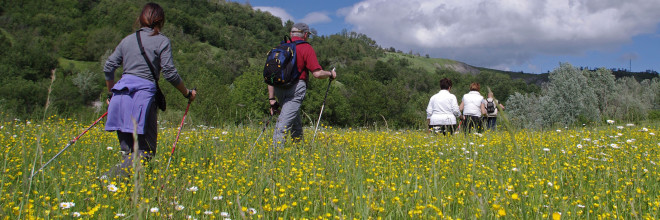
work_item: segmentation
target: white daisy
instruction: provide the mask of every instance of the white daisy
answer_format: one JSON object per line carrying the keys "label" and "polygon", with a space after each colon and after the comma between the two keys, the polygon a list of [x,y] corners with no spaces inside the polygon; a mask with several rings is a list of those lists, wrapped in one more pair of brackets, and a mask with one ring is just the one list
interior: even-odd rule
{"label": "white daisy", "polygon": [[228,218],[229,217],[229,213],[227,212],[222,212],[220,213],[221,217]]}
{"label": "white daisy", "polygon": [[155,207],[154,207],[150,209],[150,212],[153,213],[158,213],[159,212],[159,208]]}
{"label": "white daisy", "polygon": [[82,215],[78,212],[73,212],[72,215],[72,217],[79,217]]}
{"label": "white daisy", "polygon": [[248,214],[253,215],[257,213],[257,210],[253,208],[248,208]]}
{"label": "white daisy", "polygon": [[581,144],[577,144],[577,146],[575,146],[579,149],[582,149],[583,146]]}
{"label": "white daisy", "polygon": [[187,191],[194,192],[198,191],[198,187],[194,186],[193,186],[189,188],[188,187]]}
{"label": "white daisy", "polygon": [[551,150],[548,148],[543,148],[543,151],[549,152]]}
{"label": "white daisy", "polygon": [[124,217],[125,215],[125,213],[116,213],[115,216],[118,217]]}
{"label": "white daisy", "polygon": [[175,208],[175,210],[180,211],[184,209],[185,207],[182,205],[176,205]]}
{"label": "white daisy", "polygon": [[108,147],[105,149],[109,150],[113,150],[113,147]]}
{"label": "white daisy", "polygon": [[613,124],[616,122],[613,120],[607,120],[606,122],[609,124]]}
{"label": "white daisy", "polygon": [[216,200],[222,200],[223,198],[223,196],[214,196],[213,199],[214,200],[218,201]]}
{"label": "white daisy", "polygon": [[108,191],[112,192],[116,192],[118,189],[115,185],[111,184],[110,183],[107,187]]}
{"label": "white daisy", "polygon": [[75,205],[75,203],[71,202],[63,202],[59,204],[60,208],[64,209],[68,209],[74,207]]}
{"label": "white daisy", "polygon": [[213,213],[213,211],[208,210],[203,213],[206,215],[212,215]]}

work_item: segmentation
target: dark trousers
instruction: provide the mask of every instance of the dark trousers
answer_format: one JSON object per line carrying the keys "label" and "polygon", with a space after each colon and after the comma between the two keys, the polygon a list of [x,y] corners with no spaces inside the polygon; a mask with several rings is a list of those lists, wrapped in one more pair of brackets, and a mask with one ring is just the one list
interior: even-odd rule
{"label": "dark trousers", "polygon": [[472,131],[472,129],[476,129],[476,132],[480,132],[479,133],[483,130],[482,121],[480,116],[465,116],[465,119],[463,120],[464,130],[465,134],[473,132]]}
{"label": "dark trousers", "polygon": [[487,117],[486,120],[487,129],[492,130],[496,130],[496,125],[497,117]]}
{"label": "dark trousers", "polygon": [[444,135],[446,135],[446,133],[453,134],[456,129],[456,125],[429,125],[429,129],[437,134],[441,133],[440,132]]}
{"label": "dark trousers", "polygon": [[[145,120],[144,134],[137,134],[138,144],[138,152],[137,159],[145,163],[147,162],[155,155],[157,147],[157,106],[152,102],[148,111]],[[132,133],[128,133],[117,131],[118,138],[123,156],[120,168],[125,169],[132,167],[134,148],[135,141]]]}

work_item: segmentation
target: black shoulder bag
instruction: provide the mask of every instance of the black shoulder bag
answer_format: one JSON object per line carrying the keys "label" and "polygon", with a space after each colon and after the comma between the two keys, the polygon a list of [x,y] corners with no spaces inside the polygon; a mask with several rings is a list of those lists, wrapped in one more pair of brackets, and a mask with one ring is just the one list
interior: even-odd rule
{"label": "black shoulder bag", "polygon": [[154,67],[147,57],[144,49],[142,44],[140,34],[139,35],[140,30],[139,29],[136,33],[137,38],[139,47],[142,55],[148,65],[149,68],[151,72],[155,82],[157,90],[155,96],[155,103],[158,107],[160,109],[163,111],[167,110],[166,109],[166,100],[164,95],[159,87]]}

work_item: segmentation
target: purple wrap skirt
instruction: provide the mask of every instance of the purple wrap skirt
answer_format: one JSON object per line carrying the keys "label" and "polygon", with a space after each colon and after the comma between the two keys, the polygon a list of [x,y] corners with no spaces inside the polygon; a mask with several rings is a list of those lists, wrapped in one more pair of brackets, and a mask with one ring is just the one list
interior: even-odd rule
{"label": "purple wrap skirt", "polygon": [[120,80],[116,83],[112,89],[113,95],[108,108],[107,120],[105,127],[105,131],[119,131],[127,133],[133,133],[134,129],[137,129],[137,134],[144,134],[145,122],[148,114],[155,114],[158,112],[149,112],[150,105],[154,104],[154,98],[156,90],[156,85],[152,82],[146,79],[136,76],[128,74],[124,74]]}

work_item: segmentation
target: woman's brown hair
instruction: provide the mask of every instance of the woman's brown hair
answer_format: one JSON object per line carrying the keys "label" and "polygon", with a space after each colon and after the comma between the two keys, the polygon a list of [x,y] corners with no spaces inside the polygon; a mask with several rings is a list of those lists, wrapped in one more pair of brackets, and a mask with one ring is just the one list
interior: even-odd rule
{"label": "woman's brown hair", "polygon": [[452,82],[451,80],[447,78],[444,78],[440,80],[440,86],[442,90],[447,90],[452,87]]}
{"label": "woman's brown hair", "polygon": [[154,30],[151,36],[156,35],[160,33],[160,30],[163,26],[165,19],[165,15],[162,7],[155,3],[147,3],[143,8],[141,13],[136,22],[140,24],[140,27],[148,27]]}
{"label": "woman's brown hair", "polygon": [[474,82],[470,84],[470,91],[479,91],[480,89],[480,87],[479,83]]}

